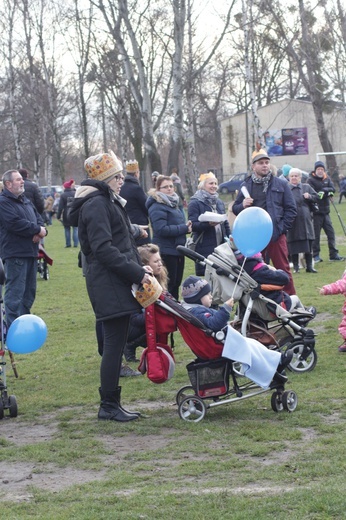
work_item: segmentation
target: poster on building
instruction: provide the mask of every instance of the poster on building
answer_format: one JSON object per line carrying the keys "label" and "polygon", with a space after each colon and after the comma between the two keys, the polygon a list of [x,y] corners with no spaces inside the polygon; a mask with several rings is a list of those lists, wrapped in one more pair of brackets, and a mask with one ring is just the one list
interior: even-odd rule
{"label": "poster on building", "polygon": [[282,156],[283,154],[282,137],[282,131],[280,130],[272,130],[272,128],[269,132],[269,130],[265,132],[264,136],[266,145],[266,149],[269,156]]}
{"label": "poster on building", "polygon": [[308,147],[308,133],[306,127],[299,127],[301,128],[296,128],[282,129],[282,137],[283,155],[308,155],[309,152]]}

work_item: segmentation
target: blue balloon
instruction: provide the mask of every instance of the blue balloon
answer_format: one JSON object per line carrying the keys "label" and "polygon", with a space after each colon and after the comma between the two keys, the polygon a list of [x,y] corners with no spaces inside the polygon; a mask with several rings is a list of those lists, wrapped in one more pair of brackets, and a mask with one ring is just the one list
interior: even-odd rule
{"label": "blue balloon", "polygon": [[44,321],[40,317],[30,314],[23,315],[14,320],[12,324],[11,324],[7,333],[6,342],[7,348],[11,351],[18,354],[24,354],[33,352],[42,347],[47,337],[47,327]]}
{"label": "blue balloon", "polygon": [[270,216],[264,209],[257,207],[250,207],[243,210],[236,218],[233,225],[232,234],[236,246],[244,256],[249,257],[262,251],[268,244],[272,236],[273,230],[273,224]]}

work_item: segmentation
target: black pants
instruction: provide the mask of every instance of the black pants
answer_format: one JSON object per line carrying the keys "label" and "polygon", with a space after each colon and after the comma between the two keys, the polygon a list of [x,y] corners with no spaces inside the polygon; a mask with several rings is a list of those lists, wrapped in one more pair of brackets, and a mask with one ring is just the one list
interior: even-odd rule
{"label": "black pants", "polygon": [[130,314],[119,318],[115,318],[96,323],[96,333],[98,344],[98,351],[102,356],[100,372],[101,387],[104,392],[113,391],[119,386],[119,380],[123,353],[127,340],[130,318]]}
{"label": "black pants", "polygon": [[167,255],[161,254],[162,259],[167,269],[169,278],[168,285],[168,291],[175,299],[179,300],[179,289],[182,282],[183,275],[184,271],[185,257],[183,256],[179,256]]}
{"label": "black pants", "polygon": [[313,220],[314,222],[314,229],[315,239],[313,243],[313,257],[318,256],[320,252],[320,240],[321,230],[323,229],[327,237],[327,240],[329,252],[329,258],[331,259],[335,258],[338,254],[335,244],[335,234],[331,219],[329,214],[314,214]]}

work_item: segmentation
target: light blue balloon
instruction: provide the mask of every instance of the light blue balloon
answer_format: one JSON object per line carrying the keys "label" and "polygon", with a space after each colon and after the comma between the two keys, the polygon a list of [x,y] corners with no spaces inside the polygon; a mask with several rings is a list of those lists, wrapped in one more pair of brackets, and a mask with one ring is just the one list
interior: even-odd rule
{"label": "light blue balloon", "polygon": [[273,231],[273,224],[270,215],[264,209],[257,207],[250,207],[243,210],[236,218],[233,225],[232,234],[236,246],[244,256],[249,257],[262,251],[269,244]]}
{"label": "light blue balloon", "polygon": [[19,317],[12,322],[7,333],[6,342],[7,348],[14,353],[21,354],[31,353],[42,347],[47,337],[47,327],[44,321],[39,316],[28,314]]}

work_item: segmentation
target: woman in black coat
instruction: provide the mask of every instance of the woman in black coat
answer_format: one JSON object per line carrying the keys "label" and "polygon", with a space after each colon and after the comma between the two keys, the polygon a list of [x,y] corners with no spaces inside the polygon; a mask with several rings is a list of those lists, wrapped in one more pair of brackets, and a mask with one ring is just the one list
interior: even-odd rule
{"label": "woman in black coat", "polygon": [[[224,203],[219,199],[217,191],[218,187],[218,182],[213,172],[200,175],[198,189],[194,195],[192,196],[188,205],[188,217],[191,221],[194,241],[197,241],[196,252],[206,257],[213,252],[216,247],[225,241],[225,237],[230,236],[230,227],[227,218],[220,223],[214,221],[206,222],[201,222],[198,220],[199,216],[206,212],[211,212],[219,214],[226,214]],[[197,263],[195,265],[196,276],[203,276],[205,272],[205,267]]]}
{"label": "woman in black coat", "polygon": [[122,164],[115,155],[103,153],[85,160],[85,166],[89,179],[82,182],[76,193],[70,215],[73,225],[78,225],[79,239],[86,263],[85,275],[88,294],[97,320],[103,322],[104,330],[104,342],[100,373],[101,383],[100,391],[101,401],[98,418],[123,422],[137,419],[140,414],[128,412],[121,407],[119,380],[123,352],[127,339],[130,315],[141,308],[130,291],[133,283],[137,284],[150,282],[151,267],[142,266],[133,236],[131,225],[124,208],[125,201],[118,194],[123,183]]}
{"label": "woman in black coat", "polygon": [[295,273],[299,273],[299,253],[304,253],[306,264],[306,272],[311,273],[316,273],[312,263],[312,245],[315,238],[312,211],[313,209],[312,204],[316,203],[319,199],[318,195],[312,187],[308,184],[301,183],[302,173],[298,168],[291,168],[289,175],[289,185],[296,203],[297,215],[291,227],[287,233],[287,241],[289,254],[291,255]]}

